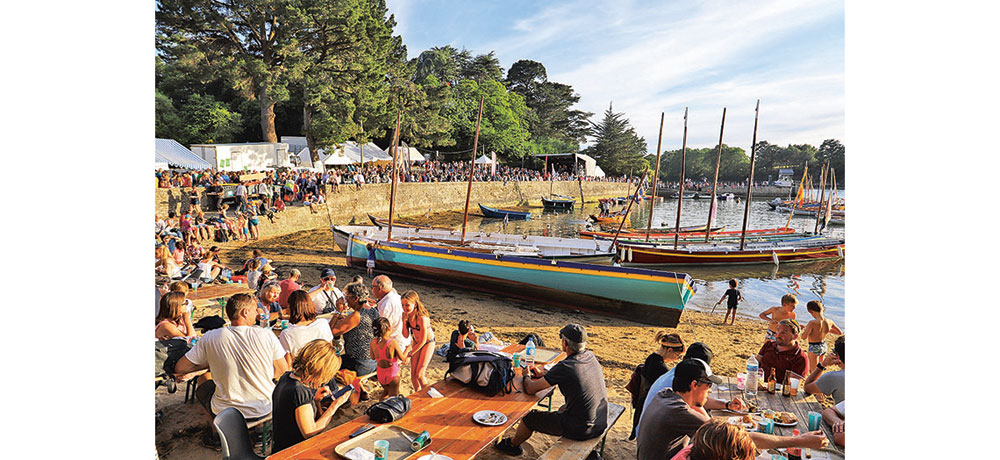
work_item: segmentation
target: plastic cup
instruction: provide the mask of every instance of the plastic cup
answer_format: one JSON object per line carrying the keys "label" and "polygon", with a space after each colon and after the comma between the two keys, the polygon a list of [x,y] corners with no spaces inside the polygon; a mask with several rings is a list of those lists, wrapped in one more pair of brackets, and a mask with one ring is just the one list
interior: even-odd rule
{"label": "plastic cup", "polygon": [[773,434],[774,428],[774,420],[771,418],[767,418],[763,420],[766,422],[765,429],[765,433],[768,434]]}
{"label": "plastic cup", "polygon": [[737,388],[740,390],[744,390],[746,385],[747,374],[745,373],[741,373],[737,374]]}
{"label": "plastic cup", "polygon": [[790,392],[790,396],[796,396],[798,387],[800,383],[800,380],[796,378],[789,378]]}
{"label": "plastic cup", "polygon": [[281,320],[281,329],[283,330],[287,329],[288,325],[288,321],[286,320]]}
{"label": "plastic cup", "polygon": [[784,456],[779,454],[771,454],[771,460],[788,460],[787,457]]}
{"label": "plastic cup", "polygon": [[808,414],[808,427],[809,431],[815,431],[820,429],[822,417],[820,412],[810,411]]}
{"label": "plastic cup", "polygon": [[387,456],[389,449],[389,442],[386,440],[376,440],[374,443],[374,454],[375,460],[385,460]]}

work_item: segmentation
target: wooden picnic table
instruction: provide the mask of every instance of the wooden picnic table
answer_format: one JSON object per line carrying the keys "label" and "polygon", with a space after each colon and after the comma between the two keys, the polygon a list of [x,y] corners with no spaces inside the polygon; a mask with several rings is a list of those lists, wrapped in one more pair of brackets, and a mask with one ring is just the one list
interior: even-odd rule
{"label": "wooden picnic table", "polygon": [[[432,449],[437,453],[455,460],[472,459],[480,452],[491,445],[496,438],[526,415],[538,402],[555,390],[554,386],[532,395],[520,392],[520,379],[515,379],[516,390],[509,394],[490,397],[453,379],[445,379],[431,385],[445,397],[431,399],[426,389],[408,396],[412,402],[410,411],[403,417],[392,424],[418,432],[426,430],[430,433],[432,444],[409,458],[417,458],[426,454]],[[335,451],[336,446],[349,439],[349,434],[372,421],[366,414],[356,418],[267,457],[272,460],[291,459],[336,459],[341,458]],[[506,424],[491,427],[477,424],[472,419],[472,415],[481,410],[496,410],[508,416]],[[512,344],[501,350],[507,353],[522,352],[524,345]],[[560,353],[553,361],[564,359],[566,353]]]}
{"label": "wooden picnic table", "polygon": [[[774,435],[791,436],[794,429],[798,429],[802,434],[808,432],[808,413],[812,411],[822,413],[823,409],[819,402],[814,395],[807,395],[800,386],[796,395],[787,397],[781,395],[781,391],[771,394],[765,390],[758,390],[756,397],[756,402],[759,410],[769,409],[773,411],[791,412],[798,420],[797,426],[791,427],[774,426]],[[738,390],[736,377],[719,376],[726,381],[721,384],[713,385],[711,396],[716,399],[731,400],[736,397],[745,398],[742,390]],[[842,448],[834,443],[832,430],[825,422],[821,422],[821,429],[826,435],[829,441],[829,445],[827,449],[819,451],[812,450],[812,458],[824,458],[822,454],[828,454],[829,460],[845,460],[844,452]],[[731,412],[714,410],[712,416],[726,417],[733,416]]]}
{"label": "wooden picnic table", "polygon": [[218,298],[228,297],[240,293],[247,293],[251,294],[255,291],[246,284],[233,283],[231,284],[216,284],[201,286],[197,290],[189,291],[186,297],[192,302],[195,307],[202,307],[210,305]]}

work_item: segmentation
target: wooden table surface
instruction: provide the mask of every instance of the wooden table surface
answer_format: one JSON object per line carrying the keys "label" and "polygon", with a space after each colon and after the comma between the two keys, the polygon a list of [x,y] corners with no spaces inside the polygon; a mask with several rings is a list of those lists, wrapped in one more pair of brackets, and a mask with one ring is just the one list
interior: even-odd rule
{"label": "wooden table surface", "polygon": [[[554,390],[554,386],[532,395],[516,391],[506,395],[487,396],[452,379],[445,379],[431,385],[445,397],[441,398],[430,398],[425,390],[408,396],[412,402],[410,411],[402,418],[391,423],[419,433],[425,430],[431,434],[432,444],[409,458],[414,459],[429,453],[431,449],[454,460],[472,459],[481,451],[491,445],[497,437],[523,417],[543,398]],[[271,460],[288,459],[341,459],[334,451],[336,446],[349,439],[349,434],[368,423],[372,423],[367,415],[363,415],[270,456]],[[472,421],[472,414],[481,410],[495,410],[507,415],[508,419],[504,425],[492,427],[480,425]],[[519,352],[525,349],[523,345],[512,344],[501,350],[507,353]],[[560,354],[555,361],[563,359],[566,354]]]}
{"label": "wooden table surface", "polygon": [[201,307],[211,305],[216,298],[227,297],[240,293],[248,293],[252,295],[254,291],[245,284],[233,283],[231,284],[215,284],[198,287],[198,289],[187,293],[187,299],[191,300],[195,307]]}
{"label": "wooden table surface", "polygon": [[[797,396],[782,397],[780,390],[773,394],[766,391],[758,391],[756,398],[759,410],[769,409],[775,411],[792,412],[798,420],[797,427],[790,427],[774,426],[774,435],[792,436],[794,429],[798,429],[802,434],[808,432],[808,413],[812,411],[822,413],[822,408],[815,396],[806,394],[800,387]],[[745,399],[742,390],[738,390],[736,378],[732,377],[720,376],[726,382],[713,386],[711,396],[717,399],[731,400],[737,396]],[[821,422],[821,428],[830,440],[828,450],[817,452],[821,459],[824,452],[828,453],[831,460],[844,460],[844,452],[842,448],[834,443],[832,430],[825,422]],[[712,411],[712,416],[726,417],[733,416],[729,411]]]}

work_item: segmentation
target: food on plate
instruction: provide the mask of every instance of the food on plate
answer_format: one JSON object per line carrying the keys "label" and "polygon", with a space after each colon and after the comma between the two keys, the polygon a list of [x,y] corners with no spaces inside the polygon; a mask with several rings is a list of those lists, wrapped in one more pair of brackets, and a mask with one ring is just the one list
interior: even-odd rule
{"label": "food on plate", "polygon": [[781,412],[777,414],[777,419],[775,419],[781,423],[789,424],[797,423],[797,419],[793,413],[787,412]]}
{"label": "food on plate", "polygon": [[746,414],[742,416],[742,422],[745,423],[755,423],[755,420],[748,414]]}

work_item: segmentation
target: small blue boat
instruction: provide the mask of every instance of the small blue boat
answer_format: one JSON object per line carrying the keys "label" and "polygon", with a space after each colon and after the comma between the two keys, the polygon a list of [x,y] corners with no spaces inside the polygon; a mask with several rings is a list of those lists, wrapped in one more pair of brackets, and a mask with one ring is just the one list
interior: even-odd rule
{"label": "small blue boat", "polygon": [[478,204],[482,212],[487,218],[510,219],[517,219],[526,220],[530,219],[531,213],[529,212],[525,212],[493,208]]}

